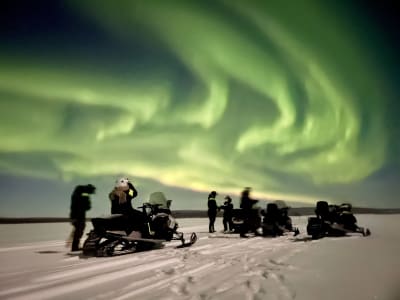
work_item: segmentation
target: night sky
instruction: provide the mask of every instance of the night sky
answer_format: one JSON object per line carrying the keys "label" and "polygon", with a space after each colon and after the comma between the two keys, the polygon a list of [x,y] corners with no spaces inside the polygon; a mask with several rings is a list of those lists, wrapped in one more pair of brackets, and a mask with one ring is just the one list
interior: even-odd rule
{"label": "night sky", "polygon": [[70,195],[75,184],[94,183],[98,188],[90,215],[109,212],[108,194],[118,176],[128,176],[139,190],[138,205],[153,191],[164,191],[175,209],[205,209],[208,192],[218,190],[220,203],[228,193],[236,200],[244,186],[252,187],[256,198],[264,200],[284,199],[293,205],[311,205],[318,200],[372,207],[400,207],[400,58],[399,9],[390,1],[253,1],[225,0],[203,1],[61,1],[1,1],[0,11],[0,216],[68,216]]}

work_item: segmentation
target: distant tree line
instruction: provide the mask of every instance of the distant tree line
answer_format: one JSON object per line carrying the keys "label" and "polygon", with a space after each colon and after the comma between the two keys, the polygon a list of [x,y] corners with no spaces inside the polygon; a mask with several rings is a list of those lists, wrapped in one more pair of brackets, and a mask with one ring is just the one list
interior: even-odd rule
{"label": "distant tree line", "polygon": [[[33,223],[57,223],[70,222],[70,218],[60,217],[34,217],[14,218],[0,217],[0,224],[10,224]],[[377,208],[371,208],[353,207],[352,211],[356,214],[400,214],[400,208],[387,208],[383,209]],[[207,218],[207,210],[176,210],[172,213],[175,218]],[[289,210],[289,216],[295,216],[314,215],[315,207],[294,207]],[[217,213],[217,217],[222,217],[222,213],[221,211]],[[86,221],[90,221],[89,217]]]}

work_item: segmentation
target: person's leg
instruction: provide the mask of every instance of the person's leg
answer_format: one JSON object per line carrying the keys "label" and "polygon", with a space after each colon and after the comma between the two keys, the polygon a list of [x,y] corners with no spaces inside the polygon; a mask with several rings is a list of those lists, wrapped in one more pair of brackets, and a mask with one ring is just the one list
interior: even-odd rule
{"label": "person's leg", "polygon": [[223,221],[224,231],[227,231],[228,229],[228,221],[224,216]]}
{"label": "person's leg", "polygon": [[78,251],[79,249],[80,240],[83,234],[85,227],[85,220],[75,220],[73,223],[74,227],[75,227],[73,240],[71,250],[74,251]]}
{"label": "person's leg", "polygon": [[231,216],[228,221],[229,226],[229,230],[232,231],[234,230],[232,218]]}
{"label": "person's leg", "polygon": [[248,228],[249,224],[248,225],[249,220],[248,219],[248,215],[247,211],[243,211],[243,223],[241,228],[240,235],[242,237],[247,237],[246,234],[248,232]]}
{"label": "person's leg", "polygon": [[79,241],[77,239],[77,224],[75,220],[72,223],[73,227],[72,234],[73,235],[71,247],[71,251],[77,251],[79,247]]}
{"label": "person's leg", "polygon": [[214,226],[216,218],[216,217],[214,214],[211,218],[211,228],[212,232],[215,232],[215,227]]}
{"label": "person's leg", "polygon": [[240,236],[242,237],[246,237],[246,234],[248,230],[247,229],[248,225],[247,227],[247,222],[245,219],[244,221],[241,228],[240,232]]}
{"label": "person's leg", "polygon": [[209,216],[209,233],[212,233],[212,218],[213,217]]}

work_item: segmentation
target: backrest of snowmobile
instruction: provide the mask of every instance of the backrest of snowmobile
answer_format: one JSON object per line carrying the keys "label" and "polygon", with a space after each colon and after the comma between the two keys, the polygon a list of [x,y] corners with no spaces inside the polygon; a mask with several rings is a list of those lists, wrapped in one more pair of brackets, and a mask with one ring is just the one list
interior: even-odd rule
{"label": "backrest of snowmobile", "polygon": [[329,206],[327,202],[325,201],[318,201],[316,205],[315,214],[320,217],[323,218],[328,218],[329,214]]}

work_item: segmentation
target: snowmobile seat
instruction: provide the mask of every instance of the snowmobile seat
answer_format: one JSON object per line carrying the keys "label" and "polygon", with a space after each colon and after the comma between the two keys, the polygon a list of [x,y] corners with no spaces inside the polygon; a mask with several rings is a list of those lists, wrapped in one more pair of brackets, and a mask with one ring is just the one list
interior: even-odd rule
{"label": "snowmobile seat", "polygon": [[125,229],[125,221],[122,214],[113,214],[108,216],[102,217],[93,218],[91,221],[94,229],[96,232],[101,233],[108,231],[124,231]]}
{"label": "snowmobile seat", "polygon": [[132,222],[132,218],[130,216],[126,216],[122,214],[113,214],[109,216],[93,218],[91,221],[94,229],[97,233],[102,234],[108,231],[123,231],[127,234],[129,234],[134,230],[141,231],[143,226],[137,222]]}

